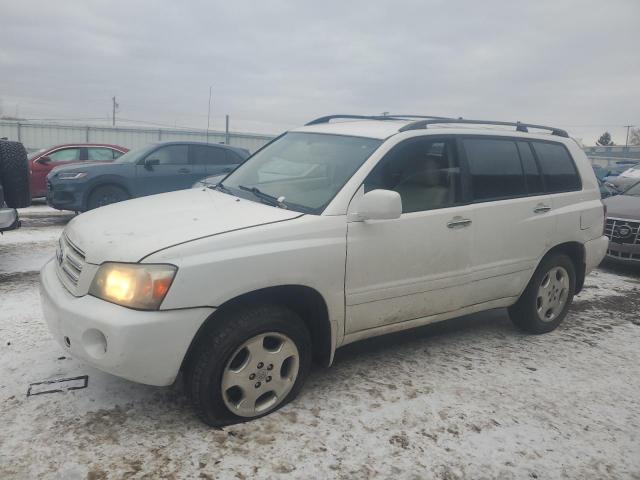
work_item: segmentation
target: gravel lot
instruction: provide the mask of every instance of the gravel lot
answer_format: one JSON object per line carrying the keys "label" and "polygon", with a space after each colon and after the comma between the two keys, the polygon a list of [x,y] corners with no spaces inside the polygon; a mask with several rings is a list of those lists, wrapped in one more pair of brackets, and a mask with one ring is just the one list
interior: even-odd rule
{"label": "gravel lot", "polygon": [[[492,311],[353,345],[339,351],[332,369],[315,369],[300,397],[277,413],[248,424],[217,430],[205,427],[192,414],[179,382],[168,388],[147,387],[109,376],[67,356],[49,335],[40,313],[37,270],[53,254],[58,236],[71,215],[39,205],[22,211],[23,229],[0,236],[0,478],[104,479],[109,478],[440,478],[444,479],[517,478],[640,478],[640,271],[608,266],[593,272],[560,329],[544,336],[527,336],[514,329],[503,310]],[[88,374],[88,388],[27,397],[28,384],[40,381]]]}

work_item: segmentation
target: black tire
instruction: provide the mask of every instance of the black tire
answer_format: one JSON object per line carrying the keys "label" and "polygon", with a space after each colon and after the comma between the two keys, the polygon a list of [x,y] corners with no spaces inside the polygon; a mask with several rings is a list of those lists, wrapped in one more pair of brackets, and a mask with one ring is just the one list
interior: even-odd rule
{"label": "black tire", "polygon": [[4,200],[7,206],[11,208],[23,208],[31,205],[30,178],[29,167],[26,150],[20,142],[0,140],[0,182],[2,182],[4,193]]}
{"label": "black tire", "polygon": [[[260,305],[237,308],[232,311],[222,312],[218,318],[214,318],[202,333],[191,354],[184,370],[184,378],[186,390],[195,411],[202,421],[211,426],[220,427],[252,420],[261,417],[279,409],[295,398],[301,389],[310,369],[312,355],[310,334],[303,322],[296,313],[286,308],[274,305]],[[222,383],[224,370],[243,343],[257,335],[271,332],[275,332],[285,335],[294,342],[299,354],[299,366],[297,376],[291,389],[277,405],[253,417],[238,416],[228,408],[223,398]]]}
{"label": "black tire", "polygon": [[[519,328],[529,333],[540,334],[549,332],[558,327],[565,317],[572,301],[576,287],[576,279],[575,266],[571,258],[564,254],[556,253],[543,258],[522,295],[516,303],[508,309],[511,320]],[[565,303],[560,313],[551,320],[547,321],[542,320],[538,312],[538,292],[547,274],[556,267],[561,267],[568,275],[568,290]]]}
{"label": "black tire", "polygon": [[130,199],[129,194],[121,187],[114,185],[102,185],[94,189],[90,194],[87,201],[87,210],[91,210],[110,204]]}

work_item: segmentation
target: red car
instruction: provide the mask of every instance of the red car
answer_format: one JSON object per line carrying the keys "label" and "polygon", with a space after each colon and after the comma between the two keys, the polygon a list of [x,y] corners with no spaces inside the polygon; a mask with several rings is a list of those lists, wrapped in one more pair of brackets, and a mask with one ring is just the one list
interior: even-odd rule
{"label": "red car", "polygon": [[85,162],[111,162],[119,157],[128,151],[128,149],[117,145],[105,144],[66,144],[42,149],[32,155],[29,159],[31,174],[31,190],[32,198],[45,197],[47,191],[46,178],[48,173],[54,168],[58,166],[72,163]]}

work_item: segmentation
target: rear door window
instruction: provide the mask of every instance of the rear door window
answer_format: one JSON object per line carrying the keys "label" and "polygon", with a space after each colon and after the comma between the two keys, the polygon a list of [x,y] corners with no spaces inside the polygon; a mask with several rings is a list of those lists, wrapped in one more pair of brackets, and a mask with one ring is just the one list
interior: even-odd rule
{"label": "rear door window", "polygon": [[581,190],[581,181],[574,163],[568,151],[564,145],[556,143],[548,142],[532,141],[532,145],[537,157],[543,175],[546,191],[552,193]]}
{"label": "rear door window", "polygon": [[87,161],[112,161],[114,158],[113,154],[113,150],[103,147],[87,147]]}
{"label": "rear door window", "polygon": [[489,138],[464,138],[463,143],[469,167],[473,197],[475,201],[486,201],[527,195],[524,173],[515,141]]}
{"label": "rear door window", "polygon": [[238,164],[243,163],[244,159],[234,152],[229,150],[226,150],[226,160],[227,164]]}
{"label": "rear door window", "polygon": [[225,150],[226,149],[202,145],[192,145],[193,163],[203,165],[224,165],[229,163],[225,154]]}

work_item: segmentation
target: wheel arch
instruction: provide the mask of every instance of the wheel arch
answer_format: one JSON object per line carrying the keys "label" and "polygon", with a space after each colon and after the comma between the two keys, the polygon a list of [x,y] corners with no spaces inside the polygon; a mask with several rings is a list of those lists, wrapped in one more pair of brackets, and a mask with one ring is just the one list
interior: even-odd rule
{"label": "wheel arch", "polygon": [[547,252],[540,261],[555,253],[564,253],[571,259],[574,265],[576,274],[576,294],[582,290],[584,284],[586,267],[585,260],[585,248],[583,244],[579,242],[566,242],[555,246],[549,250]]}
{"label": "wheel arch", "polygon": [[314,288],[302,285],[279,285],[260,289],[245,293],[228,300],[219,306],[203,323],[194,336],[184,357],[181,369],[183,369],[204,333],[214,324],[217,318],[240,307],[244,307],[248,305],[273,304],[289,308],[299,315],[307,327],[311,336],[313,361],[326,367],[331,364],[334,349],[332,327],[329,316],[327,303],[322,295]]}
{"label": "wheel arch", "polygon": [[92,193],[98,188],[106,186],[114,186],[120,188],[125,191],[130,198],[134,198],[130,189],[125,180],[120,178],[116,176],[111,177],[101,178],[91,185],[86,191],[84,196],[82,205],[85,210],[88,209],[88,205],[89,199]]}

